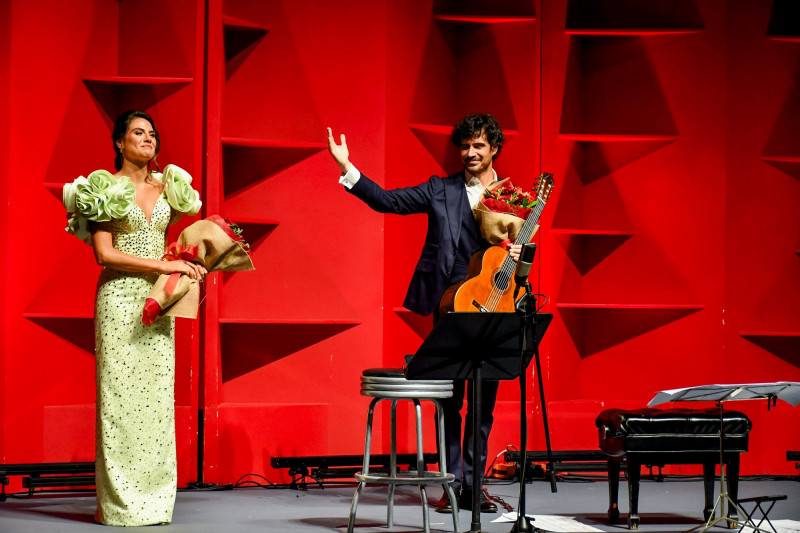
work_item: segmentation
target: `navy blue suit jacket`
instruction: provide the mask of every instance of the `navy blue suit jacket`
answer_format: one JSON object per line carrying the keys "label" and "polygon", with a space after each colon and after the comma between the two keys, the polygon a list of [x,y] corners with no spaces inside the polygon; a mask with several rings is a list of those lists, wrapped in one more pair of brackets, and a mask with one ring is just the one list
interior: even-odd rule
{"label": "navy blue suit jacket", "polygon": [[404,215],[422,213],[428,215],[428,227],[424,245],[403,304],[407,309],[422,315],[427,315],[436,310],[446,289],[466,276],[466,268],[472,255],[481,248],[489,245],[480,236],[479,228],[472,215],[466,191],[463,172],[443,178],[434,175],[426,182],[414,187],[386,190],[362,174],[354,186],[347,190],[362,200],[370,207],[378,212]]}

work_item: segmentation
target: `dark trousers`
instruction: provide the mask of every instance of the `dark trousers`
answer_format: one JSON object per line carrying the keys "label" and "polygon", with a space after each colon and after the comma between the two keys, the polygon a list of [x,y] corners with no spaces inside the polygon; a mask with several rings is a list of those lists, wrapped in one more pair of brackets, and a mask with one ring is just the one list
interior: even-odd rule
{"label": "dark trousers", "polygon": [[[472,392],[472,381],[456,380],[454,384],[454,393],[452,397],[441,401],[443,413],[445,430],[444,438],[446,450],[447,471],[455,476],[452,488],[471,487],[473,479],[473,459],[476,454],[473,449]],[[479,441],[480,449],[477,453],[480,461],[474,466],[478,469],[479,483],[483,483],[483,476],[486,465],[488,437],[493,423],[493,411],[495,406],[499,381],[481,381],[481,421],[479,431]],[[461,410],[465,395],[465,388],[467,396],[467,409],[462,442],[462,421]]]}

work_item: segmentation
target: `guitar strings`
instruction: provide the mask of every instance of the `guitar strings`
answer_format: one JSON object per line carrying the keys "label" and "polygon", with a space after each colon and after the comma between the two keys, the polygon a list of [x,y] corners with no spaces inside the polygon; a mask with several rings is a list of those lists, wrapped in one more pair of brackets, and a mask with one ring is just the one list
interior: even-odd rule
{"label": "guitar strings", "polygon": [[[490,312],[494,312],[499,304],[503,296],[510,287],[510,281],[516,266],[514,261],[509,255],[504,261],[498,274],[493,278],[491,291],[485,307]],[[537,221],[544,207],[545,203],[540,197],[534,210],[528,218],[521,229],[516,242],[520,242],[527,243],[531,237]],[[497,281],[506,289],[499,289]]]}

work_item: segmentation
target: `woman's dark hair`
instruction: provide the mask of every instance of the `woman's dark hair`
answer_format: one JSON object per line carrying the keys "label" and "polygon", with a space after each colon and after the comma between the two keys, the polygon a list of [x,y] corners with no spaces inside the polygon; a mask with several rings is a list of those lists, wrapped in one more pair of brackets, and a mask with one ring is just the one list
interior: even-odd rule
{"label": "woman's dark hair", "polygon": [[116,119],[112,133],[112,138],[114,149],[116,154],[115,163],[114,163],[116,170],[120,170],[122,166],[122,155],[117,143],[125,137],[132,121],[136,118],[141,118],[147,120],[151,125],[155,133],[156,141],[154,156],[150,161],[155,165],[156,170],[160,172],[160,168],[157,162],[157,157],[160,152],[161,146],[161,142],[159,134],[155,124],[150,115],[144,111],[132,110],[127,110]]}
{"label": "woman's dark hair", "polygon": [[487,140],[492,147],[497,147],[497,151],[493,157],[493,159],[498,156],[502,148],[504,141],[504,134],[496,118],[489,114],[471,114],[464,117],[459,123],[454,126],[451,137],[452,141],[455,146],[461,146],[463,140],[469,140],[480,135],[481,131],[485,132]]}

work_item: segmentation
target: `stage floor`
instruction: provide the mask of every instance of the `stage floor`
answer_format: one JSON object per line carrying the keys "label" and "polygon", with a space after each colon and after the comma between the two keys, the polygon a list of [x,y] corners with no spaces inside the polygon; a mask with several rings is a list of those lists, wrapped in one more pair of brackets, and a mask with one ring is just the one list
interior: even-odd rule
{"label": "stage floor", "polygon": [[[309,490],[242,488],[226,491],[179,491],[172,525],[148,527],[163,533],[316,532],[346,530],[349,507],[354,488],[350,486],[328,486]],[[93,494],[60,493],[10,499],[0,504],[0,533],[80,533],[103,530],[91,520],[95,502]],[[537,481],[526,486],[528,514],[574,517],[578,523],[606,532],[627,532],[627,485],[621,481],[621,524],[607,525],[606,514],[608,503],[607,481],[559,481],[557,493],[552,494],[548,483]],[[642,480],[640,491],[640,532],[685,531],[702,523],[703,485],[700,479],[673,478],[662,482]],[[740,497],[786,494],[789,499],[777,502],[770,515],[771,519],[787,519],[797,521],[794,525],[800,529],[800,482],[786,478],[779,480],[742,480],[740,486]],[[386,532],[385,487],[367,487],[359,504],[356,532],[361,533]],[[414,488],[399,487],[396,499],[394,532],[421,531],[422,517],[418,492]],[[515,484],[489,484],[489,492],[516,506],[519,486]],[[500,514],[481,514],[482,531],[509,533],[512,524],[493,522]],[[452,518],[448,515],[431,512],[431,530],[452,531]],[[460,531],[470,531],[471,513],[460,511]],[[433,487],[427,496],[431,503],[438,500],[441,491]]]}

